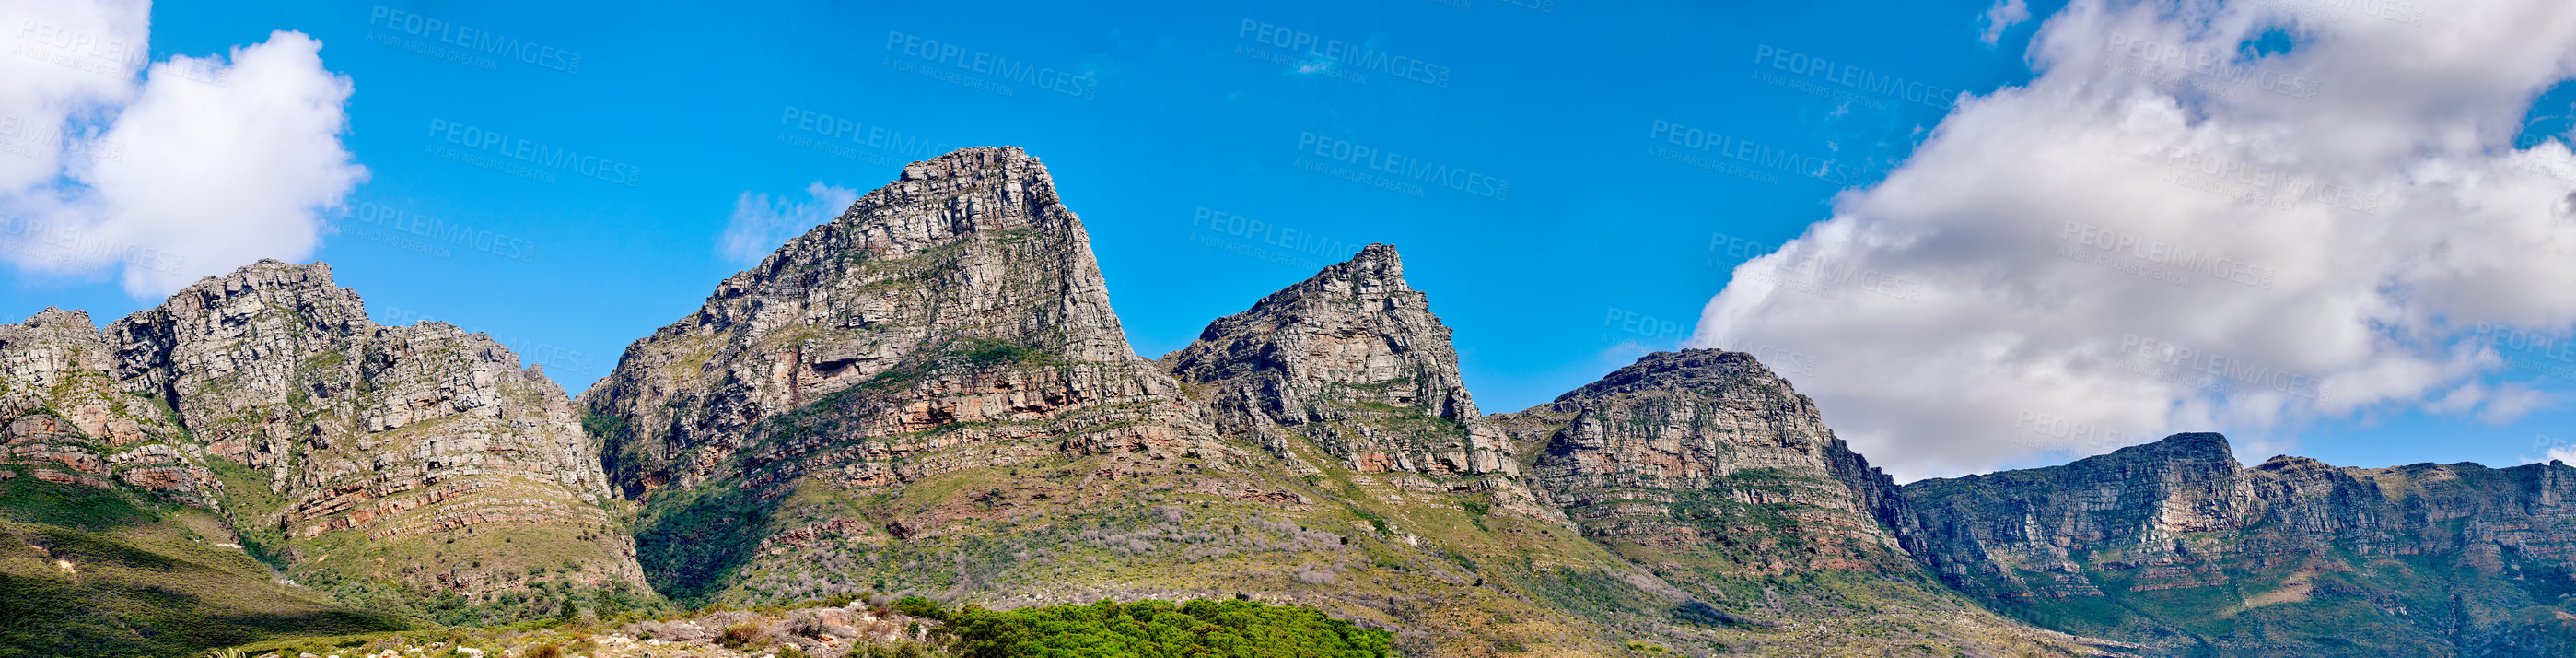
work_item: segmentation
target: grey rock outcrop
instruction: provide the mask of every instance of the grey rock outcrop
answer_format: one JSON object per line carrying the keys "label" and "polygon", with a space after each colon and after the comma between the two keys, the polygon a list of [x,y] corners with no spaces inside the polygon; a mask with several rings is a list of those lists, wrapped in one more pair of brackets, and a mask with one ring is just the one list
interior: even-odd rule
{"label": "grey rock outcrop", "polygon": [[[523,563],[533,559],[570,572],[562,579],[585,584],[642,583],[630,541],[601,505],[613,501],[567,395],[490,338],[437,323],[387,328],[370,322],[357,295],[332,283],[327,264],[293,265],[267,260],[187,286],[161,305],[121,319],[102,333],[78,312],[50,311],[0,332],[0,372],[9,378],[10,430],[13,460],[24,460],[21,446],[88,445],[109,451],[82,458],[97,466],[79,483],[105,487],[110,480],[222,512],[247,541],[274,551],[298,578],[324,585],[374,580],[399,584],[422,596],[458,594],[480,601],[536,580]],[[536,557],[444,559],[445,547],[462,537],[488,537]]]}
{"label": "grey rock outcrop", "polygon": [[2191,432],[2061,466],[1911,483],[1902,489],[1911,506],[1903,529],[1920,560],[1965,593],[2063,623],[2065,630],[2130,638],[2172,648],[2206,647],[2226,653],[2372,654],[2397,653],[2552,655],[2576,649],[2556,627],[2562,595],[2576,590],[2568,561],[2576,552],[2576,468],[2554,463],[2494,469],[2471,464],[2424,464],[2372,469],[2335,467],[2307,458],[2279,456],[2251,468],[2241,467],[2220,435]]}
{"label": "grey rock outcrop", "polygon": [[[615,425],[604,432],[610,477],[625,496],[648,501],[728,494],[775,502],[799,485],[854,496],[958,470],[1106,454],[1140,456],[1134,468],[1230,470],[1244,452],[1219,439],[1182,387],[1128,347],[1079,218],[1060,202],[1045,166],[1016,148],[971,148],[912,164],[898,180],[859,199],[841,216],[791,240],[760,264],[722,282],[700,310],[630,346],[616,369],[580,399],[587,412]],[[780,522],[780,536],[908,534],[933,520],[862,519],[834,511]],[[732,568],[684,564],[676,539],[646,546],[647,566],[695,584],[730,573]],[[654,507],[649,537],[687,531],[683,509]]]}
{"label": "grey rock outcrop", "polygon": [[1295,460],[1287,435],[1303,436],[1352,470],[1364,473],[1418,474],[1446,478],[1501,473],[1496,482],[1511,483],[1519,468],[1511,442],[1476,407],[1461,379],[1449,329],[1429,310],[1426,295],[1407,286],[1400,257],[1390,245],[1371,244],[1350,259],[1259,301],[1247,311],[1213,321],[1192,345],[1159,360],[1173,376],[1208,390],[1217,427],[1253,440]]}
{"label": "grey rock outcrop", "polygon": [[195,456],[161,397],[126,393],[110,373],[114,354],[86,312],[48,309],[17,325],[0,326],[0,420],[0,462],[28,467],[30,477],[55,483],[110,488],[120,484],[146,490],[172,501],[210,507],[221,482]]}
{"label": "grey rock outcrop", "polygon": [[[766,450],[758,461],[807,461],[806,454],[829,447],[850,449],[819,458],[853,470],[854,480],[883,484],[926,476],[941,468],[934,459],[904,471],[891,458],[952,445],[1073,431],[1062,448],[1077,451],[1132,445],[1218,453],[1172,379],[1158,374],[1128,347],[1079,219],[1059,202],[1044,166],[1014,147],[964,150],[907,167],[901,180],[866,195],[840,217],[790,241],[761,264],[724,281],[699,311],[632,345],[615,371],[581,398],[589,413],[624,419],[625,427],[609,438],[609,474],[627,496],[641,498],[660,488],[690,488],[719,477],[793,478],[778,472],[727,472],[735,455],[749,446]],[[800,410],[826,411],[855,423],[818,443],[753,446],[754,439],[776,433],[761,422]],[[897,437],[945,428],[963,433],[928,442],[902,440],[860,448],[848,439]]]}
{"label": "grey rock outcrop", "polygon": [[1814,404],[1748,354],[1710,350],[1655,353],[1546,404],[1497,418],[1524,443],[1544,446],[1528,477],[1543,501],[1563,507],[1587,534],[1609,540],[1708,552],[1717,571],[1734,573],[1782,573],[1818,567],[1875,568],[1901,561],[1897,536],[1885,525],[1903,509],[1892,480],[1854,453],[1824,425]]}

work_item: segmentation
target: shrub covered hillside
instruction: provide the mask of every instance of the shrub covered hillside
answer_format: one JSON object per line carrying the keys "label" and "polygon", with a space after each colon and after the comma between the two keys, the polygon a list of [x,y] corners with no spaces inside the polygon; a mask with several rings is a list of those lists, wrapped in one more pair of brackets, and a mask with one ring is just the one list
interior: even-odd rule
{"label": "shrub covered hillside", "polygon": [[934,608],[921,612],[946,618],[956,652],[972,658],[1026,657],[1111,657],[1170,658],[1212,656],[1256,657],[1375,658],[1392,655],[1390,633],[1358,627],[1308,608],[1269,605],[1240,600],[1196,600],[1178,605],[1154,599],[1125,604],[1105,600],[1089,605],[1063,605],[994,612],[971,606],[943,615]]}
{"label": "shrub covered hillside", "polygon": [[1312,608],[1270,605],[1250,600],[1196,600],[1178,604],[1155,600],[992,610],[971,605],[952,610],[925,598],[870,595],[741,610],[724,607],[652,616],[630,610],[606,621],[592,615],[479,629],[459,627],[413,632],[279,640],[228,649],[218,655],[246,658],[297,658],[303,656],[399,658],[631,658],[685,656],[787,658],[1069,657],[1210,658],[1392,658],[1392,634],[1331,618]]}

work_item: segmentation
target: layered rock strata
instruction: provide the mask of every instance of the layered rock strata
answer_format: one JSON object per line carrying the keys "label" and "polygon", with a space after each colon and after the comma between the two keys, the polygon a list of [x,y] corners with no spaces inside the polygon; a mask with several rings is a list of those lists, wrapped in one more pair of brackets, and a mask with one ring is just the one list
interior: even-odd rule
{"label": "layered rock strata", "polygon": [[[1139,468],[1230,470],[1242,451],[1221,441],[1180,386],[1128,347],[1079,218],[1060,202],[1045,166],[1016,148],[975,148],[912,164],[896,182],[861,197],[846,213],[790,241],[759,265],[723,281],[701,309],[630,347],[614,372],[582,397],[583,407],[602,421],[610,477],[625,495],[639,499],[745,494],[769,502],[804,484],[846,493],[889,487],[955,471],[1103,454],[1135,454]],[[839,513],[800,518],[781,527],[787,532],[859,525],[871,535],[904,535],[922,520],[856,519]],[[668,526],[682,509],[656,516]]]}
{"label": "layered rock strata", "polygon": [[0,373],[8,377],[9,443],[13,461],[55,461],[33,473],[99,487],[118,483],[224,513],[247,542],[317,584],[393,583],[422,595],[459,594],[478,600],[537,581],[521,559],[446,558],[445,547],[466,536],[505,540],[566,575],[548,578],[595,586],[643,581],[628,538],[602,505],[613,501],[567,395],[492,339],[441,324],[386,328],[369,321],[357,295],[332,283],[328,266],[262,261],[222,277],[209,277],[100,331],[80,312],[50,311],[0,333]]}
{"label": "layered rock strata", "polygon": [[2055,467],[1911,483],[1902,490],[1911,507],[1903,527],[1921,561],[1963,591],[2066,629],[2238,653],[2366,654],[2386,651],[2526,655],[2576,649],[2559,620],[2576,619],[2559,604],[2576,589],[2568,561],[2576,549],[2576,469],[2555,462],[2495,470],[2473,464],[2423,464],[2373,469],[2335,467],[2307,458],[2278,456],[2251,468],[2239,465],[2222,436],[2195,432]]}
{"label": "layered rock strata", "polygon": [[1597,538],[1717,555],[1729,572],[1782,573],[1818,567],[1863,568],[1888,564],[1900,555],[1895,534],[1883,523],[1903,509],[1892,480],[1861,458],[1824,426],[1814,403],[1749,355],[1715,350],[1657,352],[1546,404],[1503,417],[1515,436],[1542,449],[1530,471],[1531,487]]}
{"label": "layered rock strata", "polygon": [[1403,276],[1403,263],[1393,247],[1372,243],[1350,259],[1260,300],[1247,311],[1213,321],[1193,344],[1160,360],[1164,369],[1207,397],[1217,428],[1249,439],[1301,464],[1290,441],[1302,439],[1352,471],[1403,476],[1417,488],[1435,490],[1501,489],[1510,498],[1526,498],[1512,442],[1476,407],[1461,378],[1449,328],[1430,312],[1426,295],[1409,287]]}

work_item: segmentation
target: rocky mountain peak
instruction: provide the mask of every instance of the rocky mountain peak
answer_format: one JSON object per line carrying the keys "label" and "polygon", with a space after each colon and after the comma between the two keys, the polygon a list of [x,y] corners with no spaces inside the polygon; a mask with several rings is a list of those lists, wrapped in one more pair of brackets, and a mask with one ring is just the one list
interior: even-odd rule
{"label": "rocky mountain peak", "polygon": [[1677,351],[1650,353],[1594,382],[1563,394],[1556,399],[1562,401],[1655,391],[1709,391],[1739,385],[1749,379],[1787,391],[1790,385],[1750,354],[1714,349],[1686,349]]}
{"label": "rocky mountain peak", "polygon": [[1412,292],[1404,278],[1403,262],[1395,247],[1381,243],[1372,243],[1365,246],[1347,261],[1329,266],[1297,287],[1316,286],[1346,288],[1356,290],[1383,289],[1388,293]]}
{"label": "rocky mountain peak", "polygon": [[[698,521],[691,500],[776,500],[797,489],[859,499],[921,479],[1001,464],[1053,463],[1107,455],[1143,455],[1144,462],[1111,473],[1204,469],[1223,472],[1240,452],[1218,440],[1175,381],[1135,354],[1126,341],[1080,219],[1061,203],[1044,166],[1015,147],[965,149],[908,165],[898,179],[862,196],[841,216],[789,241],[762,263],[725,280],[696,312],[631,345],[615,370],[581,397],[592,416],[612,420],[602,431],[608,474],[626,496],[647,501],[645,565],[692,596],[728,586],[750,559],[747,545],[710,556],[698,548],[708,531],[791,537],[840,536],[860,527],[910,538],[935,510],[918,508],[885,518],[862,519],[844,508],[715,530]],[[764,552],[760,560],[797,559]]]}
{"label": "rocky mountain peak", "polygon": [[30,329],[68,329],[75,328],[93,333],[97,332],[98,327],[86,311],[77,309],[67,310],[49,306],[22,323],[21,326]]}
{"label": "rocky mountain peak", "polygon": [[1211,386],[1218,427],[1256,440],[1293,457],[1289,434],[1297,435],[1357,471],[1457,475],[1518,471],[1509,441],[1478,412],[1461,379],[1450,329],[1430,312],[1427,296],[1405,283],[1401,259],[1392,246],[1372,243],[1347,260],[1264,298],[1245,311],[1213,321],[1193,344],[1160,360],[1165,370],[1184,381]]}
{"label": "rocky mountain peak", "polygon": [[[1877,569],[1903,563],[1895,536],[1885,526],[1902,512],[1892,481],[1830,433],[1812,403],[1750,355],[1716,349],[1652,353],[1548,404],[1499,417],[1517,439],[1546,446],[1531,472],[1532,488],[1582,522],[1585,532],[1612,542],[1661,547],[1743,545],[1751,538],[1756,550],[1707,550],[1702,567],[1731,575],[1780,573],[1807,559],[1848,568]],[[1797,550],[1776,550],[1784,542],[1802,547]]]}
{"label": "rocky mountain peak", "polygon": [[2222,434],[2202,432],[2174,434],[2154,442],[2120,448],[2111,454],[2115,456],[2127,454],[2134,458],[2210,460],[2222,460],[2234,465],[2234,456],[2229,442]]}
{"label": "rocky mountain peak", "polygon": [[193,453],[243,470],[274,496],[228,508],[246,532],[297,561],[295,570],[337,581],[361,564],[354,556],[327,568],[308,552],[362,538],[416,591],[487,596],[522,585],[533,577],[497,559],[484,569],[437,561],[426,547],[474,535],[514,536],[525,551],[550,551],[585,568],[578,580],[592,584],[641,583],[629,540],[607,532],[606,489],[567,395],[553,384],[522,369],[517,356],[488,337],[436,322],[389,328],[370,321],[357,294],[334,283],[329,265],[263,260],[180,289],[163,303],[112,323],[103,335],[117,388],[169,405],[169,414],[195,442]]}

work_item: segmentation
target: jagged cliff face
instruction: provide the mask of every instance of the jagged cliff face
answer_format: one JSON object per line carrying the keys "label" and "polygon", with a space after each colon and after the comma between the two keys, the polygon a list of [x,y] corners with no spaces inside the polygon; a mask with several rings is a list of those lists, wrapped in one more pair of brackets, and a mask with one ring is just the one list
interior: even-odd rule
{"label": "jagged cliff face", "polygon": [[[626,420],[608,436],[611,477],[627,495],[641,498],[661,488],[691,488],[718,476],[790,477],[794,474],[731,471],[736,453],[778,429],[760,423],[801,410],[827,411],[860,425],[834,428],[826,442],[855,451],[803,458],[824,445],[808,440],[768,448],[789,454],[758,457],[854,467],[853,482],[882,485],[922,477],[967,461],[899,466],[896,458],[954,444],[989,444],[1071,431],[1065,449],[1079,451],[1138,446],[1193,452],[1206,448],[1207,428],[1194,423],[1176,384],[1129,350],[1078,218],[1059,202],[1044,166],[1016,149],[971,149],[907,167],[900,181],[867,195],[839,218],[792,240],[758,266],[724,281],[698,312],[631,346],[618,368],[582,398],[589,413]],[[860,447],[849,439],[885,439],[907,437]],[[991,457],[1027,449],[994,447]]]}
{"label": "jagged cliff face", "polygon": [[1766,625],[1873,604],[1762,588],[1688,591],[1582,535],[1522,483],[1527,458],[1463,390],[1448,332],[1404,280],[1394,250],[1379,245],[1211,326],[1197,343],[1156,363],[1134,355],[1124,340],[1080,221],[1060,201],[1043,165],[1014,148],[973,148],[911,165],[899,178],[720,286],[701,309],[631,346],[617,369],[578,401],[603,448],[613,488],[641,502],[638,550],[655,585],[687,602],[778,603],[859,591],[938,593],[991,605],[1239,594],[1304,604],[1396,631],[1410,654],[1614,655],[1637,637],[1695,651],[1882,652],[1920,646],[1994,652],[2070,650],[2062,639],[1976,611],[1956,597],[1870,618],[1874,631],[1779,639]]}
{"label": "jagged cliff face", "polygon": [[0,369],[8,378],[12,459],[29,462],[22,446],[36,447],[67,468],[39,466],[33,476],[72,472],[69,480],[104,489],[119,484],[221,512],[247,547],[285,565],[290,575],[323,589],[365,590],[393,584],[404,602],[454,595],[467,607],[546,580],[593,588],[641,585],[629,538],[600,505],[612,501],[567,395],[490,338],[437,323],[391,329],[369,322],[357,295],[332,283],[328,266],[264,262],[200,282],[99,332],[83,313],[52,311],[0,332]]}
{"label": "jagged cliff face", "polygon": [[2370,654],[2374,653],[2554,655],[2576,650],[2561,597],[2576,592],[2566,559],[2576,547],[2576,469],[2552,463],[2495,470],[2471,464],[2422,464],[2381,469],[2336,468],[2307,458],[2279,457],[2242,469],[2218,434],[2183,434],[2063,466],[1913,483],[1902,490],[1912,507],[1904,527],[1919,558],[1953,584],[2006,610],[2066,630],[2131,638],[2182,652],[2204,647],[2235,654]]}
{"label": "jagged cliff face", "polygon": [[[945,531],[963,510],[938,507],[883,514],[801,505],[770,515],[789,493],[805,488],[811,498],[847,501],[952,472],[1115,456],[1086,474],[1106,479],[1182,471],[1230,472],[1240,450],[1219,440],[1175,381],[1128,348],[1079,219],[1061,204],[1043,164],[1012,147],[964,150],[907,167],[901,179],[860,199],[841,217],[792,240],[762,264],[726,280],[700,311],[631,346],[618,368],[582,398],[607,443],[609,474],[627,495],[657,501],[646,534],[647,565],[692,593],[707,593],[748,562],[755,571],[800,552],[784,544],[705,553],[699,520],[716,513],[749,528],[731,543],[764,542],[773,531],[789,543],[825,536],[885,541]],[[1069,493],[1030,490],[974,503],[985,510],[1013,495],[1053,500]]]}
{"label": "jagged cliff face", "polygon": [[[1209,397],[1215,425],[1232,435],[1245,437],[1303,466],[1297,449],[1311,445],[1354,472],[1393,474],[1418,489],[1503,489],[1510,498],[1527,498],[1517,480],[1519,466],[1510,440],[1477,409],[1461,378],[1449,330],[1429,310],[1426,296],[1405,283],[1401,259],[1393,247],[1373,243],[1348,260],[1261,300],[1249,310],[1213,321],[1193,344],[1160,360],[1165,370]],[[1499,475],[1470,483],[1459,480],[1485,474]]]}
{"label": "jagged cliff face", "polygon": [[1818,567],[1868,569],[1902,562],[1895,536],[1882,524],[1902,507],[1891,481],[1826,430],[1813,403],[1749,355],[1715,350],[1656,353],[1546,404],[1508,416],[1506,423],[1521,440],[1542,447],[1529,473],[1542,500],[1561,506],[1591,537],[1713,558],[1709,566],[1726,573],[1784,573]]}
{"label": "jagged cliff face", "polygon": [[[114,354],[86,312],[47,309],[19,325],[0,326],[0,419],[6,419],[0,438],[6,441],[1,463],[25,465],[29,478],[103,489],[134,487],[173,501],[211,507],[218,482],[212,473],[190,457],[192,451],[160,396],[125,392],[110,373]],[[0,478],[17,477],[18,470],[0,470]]]}

